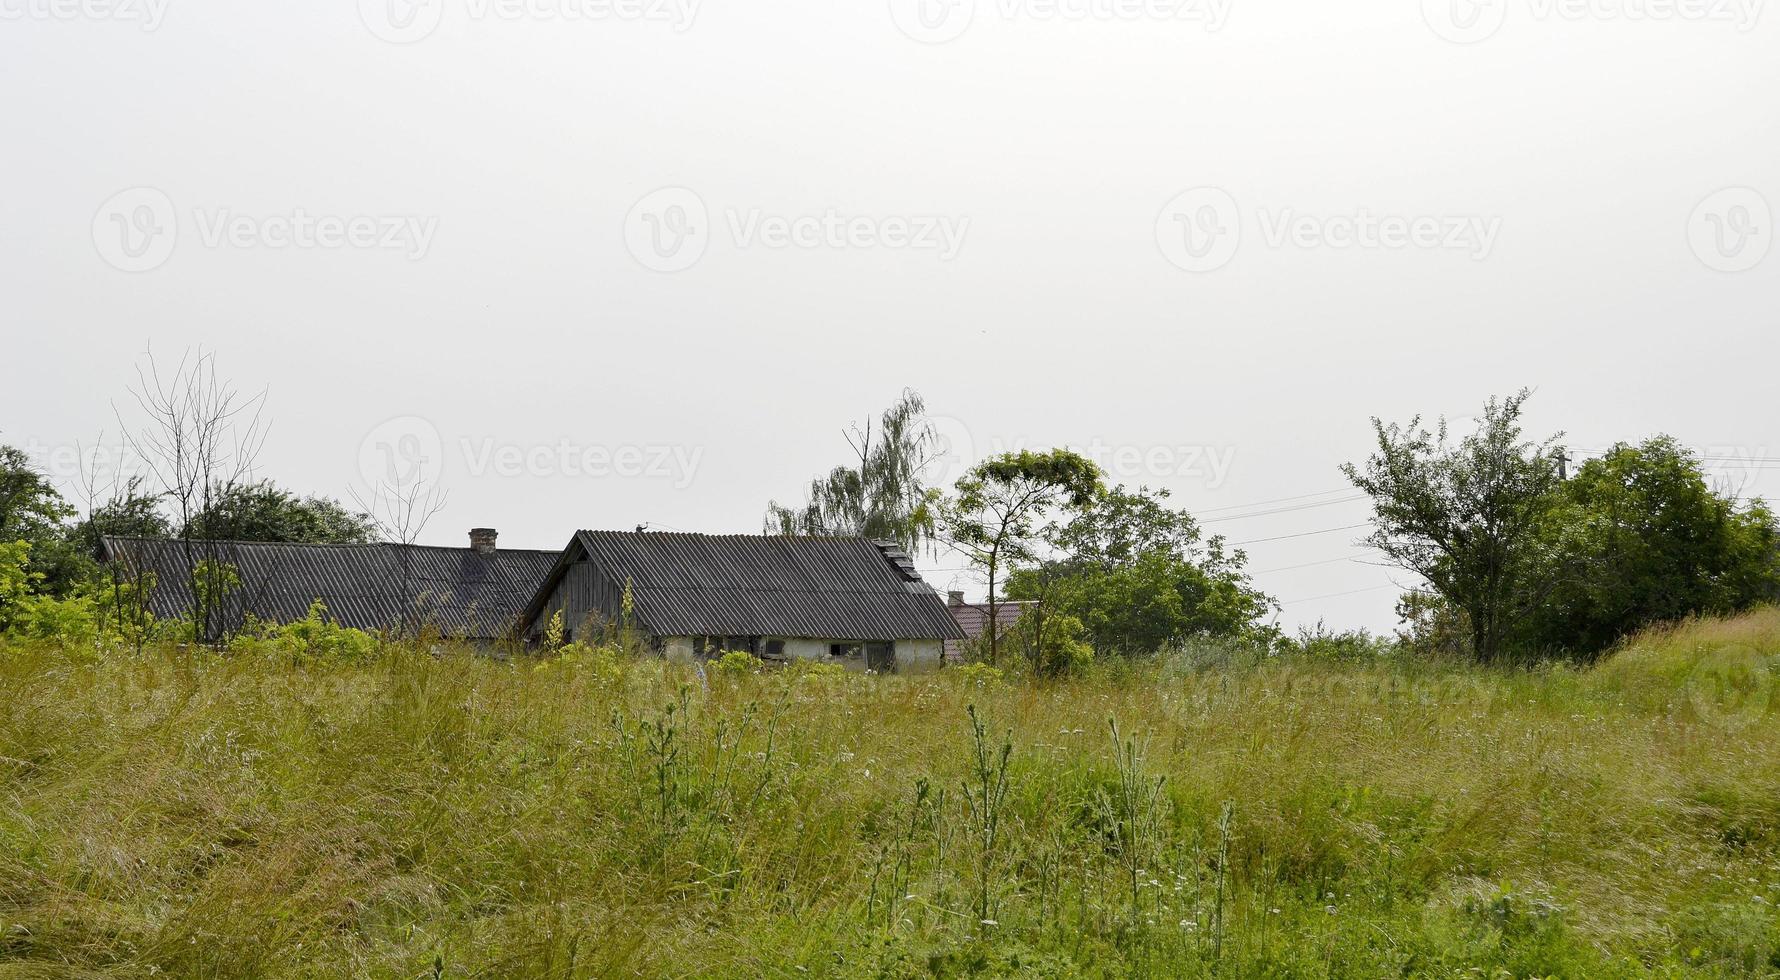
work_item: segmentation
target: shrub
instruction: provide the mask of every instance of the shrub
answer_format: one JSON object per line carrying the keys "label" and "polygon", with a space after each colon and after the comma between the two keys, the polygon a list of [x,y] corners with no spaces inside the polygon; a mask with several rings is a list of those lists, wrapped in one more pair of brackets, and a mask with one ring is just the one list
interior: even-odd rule
{"label": "shrub", "polygon": [[1094,649],[1085,639],[1087,632],[1081,620],[1073,615],[1058,613],[1043,615],[1030,609],[1014,624],[1011,633],[1021,647],[1036,673],[1042,676],[1056,676],[1079,673],[1090,667],[1094,659]]}
{"label": "shrub", "polygon": [[52,641],[66,649],[89,649],[95,647],[100,637],[101,610],[95,598],[78,590],[61,598],[33,591],[45,579],[43,574],[29,568],[31,543],[19,541],[0,545],[0,633],[19,638]]}
{"label": "shrub", "polygon": [[800,657],[791,659],[784,670],[790,677],[817,677],[821,678],[843,676],[847,673],[846,668],[838,664]]}
{"label": "shrub", "polygon": [[1375,663],[1397,652],[1397,645],[1386,638],[1375,636],[1365,630],[1331,631],[1320,619],[1314,627],[1301,627],[1296,639],[1281,640],[1280,645],[1282,652],[1334,662],[1363,665]]}
{"label": "shrub", "polygon": [[745,651],[729,651],[712,661],[712,669],[716,674],[736,677],[757,672],[762,665],[762,661]]}
{"label": "shrub", "polygon": [[322,660],[354,662],[368,659],[378,648],[378,639],[368,633],[341,625],[328,614],[324,603],[318,599],[311,604],[305,618],[286,624],[256,622],[230,643],[231,652],[270,657],[287,658],[293,661]]}

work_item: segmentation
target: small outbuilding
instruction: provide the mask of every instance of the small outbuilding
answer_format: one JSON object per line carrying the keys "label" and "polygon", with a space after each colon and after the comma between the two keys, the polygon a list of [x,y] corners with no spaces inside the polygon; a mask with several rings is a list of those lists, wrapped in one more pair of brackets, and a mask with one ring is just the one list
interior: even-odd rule
{"label": "small outbuilding", "polygon": [[893,544],[855,537],[812,537],[597,531],[583,530],[568,544],[519,618],[525,639],[537,641],[559,614],[567,640],[590,636],[620,622],[629,596],[628,621],[671,658],[698,659],[738,650],[773,662],[799,658],[839,664],[853,670],[889,673],[938,667],[945,643],[965,638],[940,596],[922,580],[909,556]]}

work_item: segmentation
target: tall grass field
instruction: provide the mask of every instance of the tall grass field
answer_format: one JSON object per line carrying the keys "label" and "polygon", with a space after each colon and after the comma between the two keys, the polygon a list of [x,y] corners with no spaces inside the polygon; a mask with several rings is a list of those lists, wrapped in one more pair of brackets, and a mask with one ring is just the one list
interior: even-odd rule
{"label": "tall grass field", "polygon": [[1501,672],[1467,664],[1310,662],[1211,648],[1050,684],[964,671],[909,677],[690,667],[603,655],[501,661],[466,652],[387,646],[351,663],[163,649],[101,658],[45,647],[0,646],[0,977],[920,977],[924,976],[1455,977],[1780,976],[1780,610],[1650,632],[1595,667]]}

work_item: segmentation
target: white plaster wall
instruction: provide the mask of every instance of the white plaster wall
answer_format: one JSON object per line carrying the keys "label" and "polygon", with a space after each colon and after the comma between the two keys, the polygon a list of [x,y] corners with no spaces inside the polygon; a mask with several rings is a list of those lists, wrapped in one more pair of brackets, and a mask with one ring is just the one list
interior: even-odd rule
{"label": "white plaster wall", "polygon": [[[939,640],[900,640],[895,642],[895,660],[897,673],[912,673],[938,669],[942,663],[943,643]],[[863,672],[867,669],[865,656],[837,658],[830,656],[831,641],[823,639],[786,638],[784,650],[786,657],[836,664],[852,671]],[[697,662],[696,647],[693,637],[667,637],[661,639],[663,656],[671,661],[687,663]]]}
{"label": "white plaster wall", "polygon": [[896,665],[898,673],[910,673],[937,670],[942,664],[943,640],[898,640],[895,646]]}
{"label": "white plaster wall", "polygon": [[787,657],[792,657],[811,660],[829,660],[829,645],[828,641],[804,639],[785,639],[785,653]]}
{"label": "white plaster wall", "polygon": [[695,648],[692,638],[686,637],[667,637],[661,639],[663,656],[670,661],[684,663],[692,663],[696,661]]}

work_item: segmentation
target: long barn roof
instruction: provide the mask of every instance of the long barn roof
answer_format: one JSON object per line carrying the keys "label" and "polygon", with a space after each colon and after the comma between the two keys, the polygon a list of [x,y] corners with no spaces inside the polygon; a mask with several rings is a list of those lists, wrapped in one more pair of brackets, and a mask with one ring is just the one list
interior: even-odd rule
{"label": "long barn roof", "polygon": [[961,639],[963,635],[938,595],[922,580],[908,556],[892,544],[856,537],[810,537],[602,531],[580,530],[521,618],[526,624],[537,617],[571,564],[585,559],[618,588],[630,586],[637,624],[657,636],[755,636],[883,641],[905,639]]}
{"label": "long barn roof", "polygon": [[[319,598],[340,624],[364,630],[397,626],[411,614],[451,635],[483,640],[505,636],[560,552],[504,549],[486,555],[466,547],[411,546],[394,544],[330,545],[220,541],[190,543],[195,560],[212,559],[233,566],[242,583],[227,604],[232,627],[247,612],[264,621],[287,622],[304,617],[311,603]],[[101,557],[130,571],[154,572],[155,586],[149,596],[150,610],[159,618],[186,616],[192,606],[186,545],[178,540],[106,537]]]}

